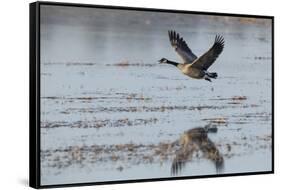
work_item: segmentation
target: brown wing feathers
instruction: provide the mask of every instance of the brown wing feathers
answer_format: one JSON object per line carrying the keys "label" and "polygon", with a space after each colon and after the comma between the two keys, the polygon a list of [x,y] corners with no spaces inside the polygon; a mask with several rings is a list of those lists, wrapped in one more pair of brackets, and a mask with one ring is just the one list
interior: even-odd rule
{"label": "brown wing feathers", "polygon": [[224,46],[224,38],[222,36],[218,35],[216,35],[214,44],[213,45],[207,52],[200,57],[193,63],[193,67],[199,68],[200,69],[207,70],[214,62],[223,50]]}
{"label": "brown wing feathers", "polygon": [[194,61],[197,57],[191,50],[188,46],[187,44],[181,36],[180,38],[180,35],[174,31],[168,31],[169,39],[171,44],[174,48],[175,50],[180,56],[184,61],[186,63],[190,63]]}

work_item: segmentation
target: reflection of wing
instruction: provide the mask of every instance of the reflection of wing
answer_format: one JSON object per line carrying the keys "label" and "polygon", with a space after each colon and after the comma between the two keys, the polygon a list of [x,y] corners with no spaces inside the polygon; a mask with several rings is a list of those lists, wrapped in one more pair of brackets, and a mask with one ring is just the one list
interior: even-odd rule
{"label": "reflection of wing", "polygon": [[206,70],[212,65],[219,55],[223,50],[224,46],[224,39],[222,36],[218,35],[215,37],[215,41],[212,47],[204,54],[195,61],[191,66],[199,69]]}
{"label": "reflection of wing", "polygon": [[196,146],[193,145],[195,144],[190,143],[192,144],[189,144],[180,148],[176,153],[176,157],[174,159],[172,164],[171,171],[172,175],[178,175],[184,167],[186,163],[187,162],[191,160],[194,150],[195,152]]}
{"label": "reflection of wing", "polygon": [[182,59],[183,59],[184,63],[192,63],[197,57],[191,50],[188,46],[186,42],[179,36],[179,34],[174,31],[168,31],[170,41],[172,46],[173,46],[175,50]]}
{"label": "reflection of wing", "polygon": [[203,157],[210,160],[215,164],[216,168],[216,170],[218,173],[223,169],[224,165],[224,161],[222,156],[219,152],[219,151],[215,145],[208,137],[206,128],[194,128],[184,133],[181,137],[179,143],[180,141],[180,148],[177,152],[172,164],[171,171],[172,175],[178,175],[185,166],[185,164],[191,160],[194,153],[200,151],[203,153]]}
{"label": "reflection of wing", "polygon": [[222,156],[217,148],[213,142],[207,137],[205,140],[199,143],[199,149],[203,152],[204,156],[205,157],[210,160],[215,164],[217,173],[219,173],[223,170],[224,166],[224,160]]}

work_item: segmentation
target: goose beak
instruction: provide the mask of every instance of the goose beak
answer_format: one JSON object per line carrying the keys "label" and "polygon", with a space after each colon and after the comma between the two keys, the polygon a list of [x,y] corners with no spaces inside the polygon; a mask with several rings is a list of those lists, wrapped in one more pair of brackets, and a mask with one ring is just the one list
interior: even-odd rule
{"label": "goose beak", "polygon": [[161,60],[158,60],[158,63],[161,63]]}

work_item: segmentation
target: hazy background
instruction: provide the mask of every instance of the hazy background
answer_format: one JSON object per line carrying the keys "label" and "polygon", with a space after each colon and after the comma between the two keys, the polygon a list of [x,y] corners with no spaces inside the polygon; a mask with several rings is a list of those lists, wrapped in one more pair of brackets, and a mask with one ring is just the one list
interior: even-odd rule
{"label": "hazy background", "polygon": [[[244,43],[248,44],[255,40],[271,33],[270,20],[246,18],[196,15],[154,12],[132,11],[123,10],[86,8],[57,6],[43,6],[41,9],[41,48],[42,46],[41,58],[42,62],[72,62],[77,61],[82,62],[115,63],[119,61],[128,60],[133,62],[140,61],[153,63],[164,55],[175,59],[176,55],[172,50],[168,42],[168,30],[175,30],[181,34],[196,54],[199,55],[206,51],[211,45],[216,34],[227,34],[238,38],[247,40],[240,44],[227,44],[236,54],[245,49]],[[270,53],[270,46],[268,46],[268,52]],[[237,31],[241,32],[238,37]],[[270,44],[270,39],[264,39],[269,41]]]}

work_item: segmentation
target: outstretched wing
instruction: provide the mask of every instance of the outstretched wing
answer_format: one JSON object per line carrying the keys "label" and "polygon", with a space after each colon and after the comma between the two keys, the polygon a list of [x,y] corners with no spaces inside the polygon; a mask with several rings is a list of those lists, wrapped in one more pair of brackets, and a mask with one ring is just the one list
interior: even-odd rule
{"label": "outstretched wing", "polygon": [[197,57],[191,50],[188,46],[186,42],[184,41],[182,37],[178,36],[180,35],[174,31],[168,31],[169,37],[170,42],[172,46],[173,46],[175,50],[182,59],[183,59],[184,63],[192,63]]}
{"label": "outstretched wing", "polygon": [[216,35],[214,44],[213,45],[209,50],[195,61],[191,66],[199,69],[206,70],[212,65],[223,50],[224,46],[224,39],[222,36],[218,35]]}

